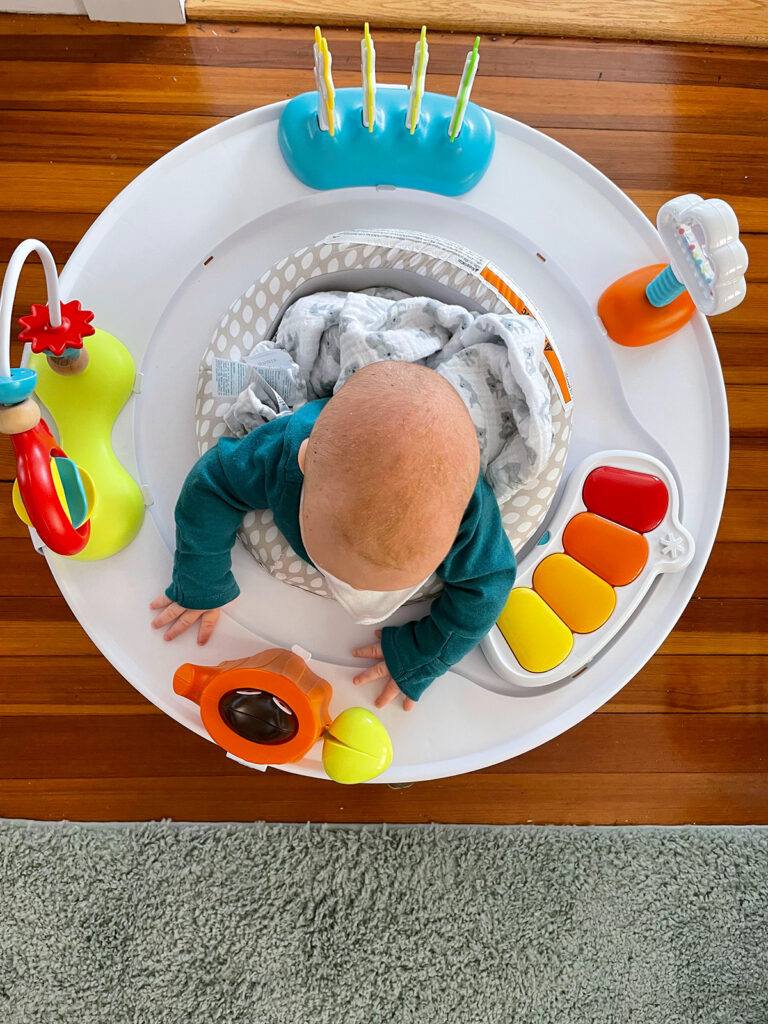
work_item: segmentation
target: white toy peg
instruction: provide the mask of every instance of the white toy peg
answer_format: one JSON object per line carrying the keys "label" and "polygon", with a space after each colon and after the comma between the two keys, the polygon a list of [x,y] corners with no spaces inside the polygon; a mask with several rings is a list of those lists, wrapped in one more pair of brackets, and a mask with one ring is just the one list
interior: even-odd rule
{"label": "white toy peg", "polygon": [[369,132],[373,131],[376,115],[375,97],[376,93],[375,64],[375,50],[367,21],[364,26],[364,36],[361,42],[361,62],[362,74],[363,108],[362,113],[364,126],[368,128]]}
{"label": "white toy peg", "polygon": [[318,98],[318,121],[321,131],[328,131],[332,137],[335,133],[335,90],[332,77],[332,58],[325,38],[321,33],[320,28],[315,26],[314,57],[314,71],[316,87]]}
{"label": "white toy peg", "polygon": [[425,80],[428,61],[428,47],[426,37],[426,26],[422,26],[420,37],[415,47],[410,87],[409,104],[406,122],[406,126],[412,136],[419,122],[422,101],[425,89]]}

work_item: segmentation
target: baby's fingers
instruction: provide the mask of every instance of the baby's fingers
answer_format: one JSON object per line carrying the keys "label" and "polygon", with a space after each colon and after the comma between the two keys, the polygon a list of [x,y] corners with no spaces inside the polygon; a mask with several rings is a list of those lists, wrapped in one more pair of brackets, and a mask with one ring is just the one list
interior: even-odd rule
{"label": "baby's fingers", "polygon": [[184,611],[170,627],[165,632],[163,638],[166,641],[171,641],[189,628],[204,612],[198,609],[189,609]]}
{"label": "baby's fingers", "polygon": [[211,636],[220,616],[220,609],[214,609],[203,612],[198,634],[198,644],[203,645],[207,643]]}
{"label": "baby's fingers", "polygon": [[375,702],[375,706],[380,709],[386,706],[400,694],[400,690],[395,681],[390,678],[384,688]]}
{"label": "baby's fingers", "polygon": [[170,599],[164,593],[152,601],[149,606],[152,611],[166,607],[172,603]]}
{"label": "baby's fingers", "polygon": [[353,681],[356,686],[380,679],[389,679],[390,677],[385,661],[380,661],[375,665],[365,670],[361,673],[354,677]]}
{"label": "baby's fingers", "polygon": [[352,650],[353,655],[357,657],[364,658],[379,659],[383,658],[383,653],[381,644],[376,643],[358,648]]}
{"label": "baby's fingers", "polygon": [[184,613],[185,609],[175,602],[169,602],[164,610],[152,620],[151,624],[153,628],[158,629],[172,622]]}

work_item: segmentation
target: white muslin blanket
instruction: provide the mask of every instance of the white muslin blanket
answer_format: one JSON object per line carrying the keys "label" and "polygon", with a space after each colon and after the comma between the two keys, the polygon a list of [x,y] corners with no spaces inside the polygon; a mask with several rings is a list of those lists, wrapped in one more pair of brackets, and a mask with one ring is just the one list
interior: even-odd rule
{"label": "white muslin blanket", "polygon": [[422,364],[437,371],[455,386],[467,406],[477,432],[483,471],[500,504],[509,499],[519,487],[536,479],[549,461],[553,446],[553,425],[543,357],[544,333],[532,317],[511,312],[503,314],[479,313],[424,297],[411,297],[391,289],[377,288],[359,292],[323,292],[300,298],[286,310],[273,340],[259,342],[248,355],[247,385],[223,417],[228,428],[237,437],[278,416],[288,414],[308,401],[333,395],[356,370],[381,360],[401,360]]}

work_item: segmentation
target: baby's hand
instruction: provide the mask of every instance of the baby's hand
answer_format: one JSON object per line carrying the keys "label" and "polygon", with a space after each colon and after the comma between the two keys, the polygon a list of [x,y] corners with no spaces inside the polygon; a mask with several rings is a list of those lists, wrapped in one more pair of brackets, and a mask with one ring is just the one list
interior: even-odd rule
{"label": "baby's hand", "polygon": [[[374,703],[377,708],[383,708],[402,692],[392,678],[385,663],[381,643],[376,643],[352,650],[353,656],[370,659],[374,658],[383,659],[353,678],[354,685],[359,685],[376,680],[381,680],[385,684],[379,696]],[[403,706],[406,711],[410,711],[415,705],[415,701],[403,695]],[[376,636],[380,641],[381,635],[381,630],[376,630]]]}
{"label": "baby's hand", "polygon": [[151,621],[152,628],[159,629],[169,626],[165,631],[163,639],[168,642],[183,633],[199,619],[201,620],[198,635],[198,644],[203,645],[207,643],[211,636],[220,616],[221,609],[186,609],[174,602],[163,594],[152,601],[149,606],[151,610],[164,609]]}

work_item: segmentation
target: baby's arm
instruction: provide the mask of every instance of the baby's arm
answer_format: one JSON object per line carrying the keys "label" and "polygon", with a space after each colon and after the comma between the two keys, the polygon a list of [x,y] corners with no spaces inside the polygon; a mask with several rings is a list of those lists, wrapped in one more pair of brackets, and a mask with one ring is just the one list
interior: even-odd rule
{"label": "baby's arm", "polygon": [[250,510],[267,507],[267,482],[269,475],[275,471],[282,445],[283,423],[279,429],[270,429],[268,424],[241,440],[225,438],[198,460],[185,480],[176,508],[176,548],[172,582],[163,596],[153,601],[151,607],[155,610],[163,609],[152,623],[155,628],[170,627],[164,635],[170,640],[201,618],[199,642],[205,643],[218,620],[218,608],[234,599],[240,592],[231,570],[231,550],[244,515]]}
{"label": "baby's arm", "polygon": [[239,441],[225,438],[198,460],[185,480],[175,509],[176,541],[172,582],[166,591],[166,597],[184,607],[192,609],[219,607],[233,600],[240,592],[231,570],[231,551],[244,516],[251,509],[265,507],[264,476],[257,453],[241,451],[240,446],[253,445],[254,433]]}
{"label": "baby's arm", "polygon": [[381,649],[388,674],[408,699],[417,700],[431,682],[466,655],[490,630],[503,608],[515,580],[516,564],[512,548],[503,528],[497,503],[489,486],[482,479],[472,497],[452,550],[437,571],[445,586],[425,618],[396,627],[384,627],[381,638]]}

